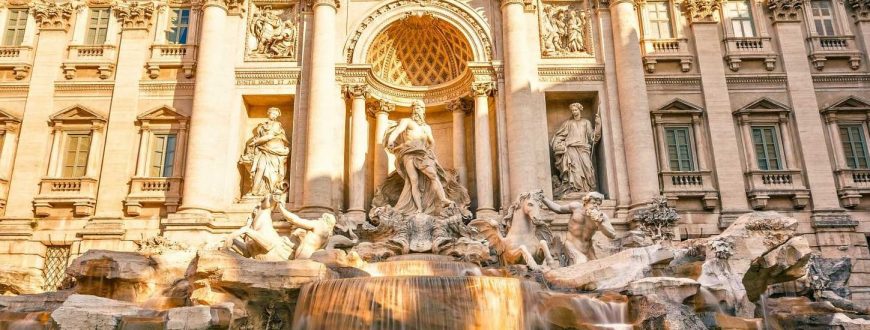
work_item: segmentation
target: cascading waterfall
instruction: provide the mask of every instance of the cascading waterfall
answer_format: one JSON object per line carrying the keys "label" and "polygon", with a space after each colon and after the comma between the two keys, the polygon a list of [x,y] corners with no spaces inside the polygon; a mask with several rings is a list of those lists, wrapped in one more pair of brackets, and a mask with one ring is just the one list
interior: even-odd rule
{"label": "cascading waterfall", "polygon": [[302,287],[295,311],[293,329],[481,329],[547,329],[552,327],[537,316],[551,311],[542,306],[551,306],[553,299],[560,300],[560,306],[566,306],[576,317],[575,324],[582,324],[591,329],[629,329],[627,307],[624,302],[606,302],[592,297],[548,292],[535,282],[513,278],[482,276],[480,268],[472,264],[451,261],[415,260],[403,260],[369,264],[360,268],[372,276],[319,281],[307,284]]}

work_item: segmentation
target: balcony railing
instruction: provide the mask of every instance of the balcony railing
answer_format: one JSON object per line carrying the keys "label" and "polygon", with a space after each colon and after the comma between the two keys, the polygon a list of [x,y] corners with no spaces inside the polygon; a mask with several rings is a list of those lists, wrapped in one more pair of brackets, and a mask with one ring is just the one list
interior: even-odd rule
{"label": "balcony railing", "polygon": [[33,51],[32,47],[26,46],[0,46],[0,67],[5,68],[12,68],[15,78],[19,80],[25,78],[32,66],[32,61]]}
{"label": "balcony railing", "polygon": [[701,199],[706,209],[714,209],[718,203],[718,195],[712,184],[712,173],[709,171],[664,171],[659,173],[662,180],[663,190],[663,194],[673,200],[683,198],[690,198]]}
{"label": "balcony railing", "polygon": [[131,190],[125,201],[125,205],[127,214],[133,216],[137,216],[141,214],[141,208],[148,205],[165,206],[168,212],[174,212],[179,204],[181,197],[181,189],[182,179],[178,177],[165,178],[161,177],[134,177],[131,181]]}
{"label": "balcony railing", "polygon": [[842,202],[844,207],[854,207],[860,204],[863,195],[870,194],[870,169],[840,169],[835,171],[838,183],[838,193]]}
{"label": "balcony railing", "polygon": [[723,40],[726,47],[726,55],[725,57],[729,64],[729,68],[733,71],[738,71],[740,67],[741,62],[748,60],[763,60],[765,65],[765,69],[769,71],[775,69],[776,55],[772,48],[769,37],[728,37]]}
{"label": "balcony railing", "polygon": [[97,180],[93,178],[43,178],[40,184],[39,194],[35,197],[34,202],[35,212],[37,216],[48,216],[51,209],[60,205],[72,205],[75,216],[87,216],[93,214],[93,210],[96,200]]}
{"label": "balcony railing", "polygon": [[645,39],[641,41],[645,65],[647,72],[654,73],[656,64],[661,61],[675,61],[680,63],[682,72],[688,72],[691,68],[693,58],[688,49],[688,43],[687,39],[681,38],[673,38],[669,39]]}
{"label": "balcony railing", "polygon": [[754,209],[764,209],[767,205],[767,201],[772,197],[792,197],[793,208],[800,209],[805,207],[809,200],[809,192],[804,182],[801,171],[797,170],[774,170],[770,171],[754,170],[746,174],[749,185],[748,193]]}
{"label": "balcony railing", "polygon": [[70,45],[68,48],[68,59],[64,62],[63,67],[64,75],[66,79],[75,79],[78,68],[96,68],[100,79],[108,79],[114,70],[114,65],[117,55],[117,48],[113,45]]}
{"label": "balcony railing", "polygon": [[159,77],[161,68],[180,68],[186,77],[190,79],[193,75],[193,70],[196,59],[197,49],[197,45],[175,44],[167,44],[163,45],[151,45],[151,57],[148,62],[149,77],[155,79]]}
{"label": "balcony railing", "polygon": [[810,45],[810,57],[815,68],[820,71],[824,69],[827,60],[836,58],[848,60],[851,69],[856,70],[860,67],[861,59],[861,53],[857,48],[854,36],[810,36],[807,40]]}

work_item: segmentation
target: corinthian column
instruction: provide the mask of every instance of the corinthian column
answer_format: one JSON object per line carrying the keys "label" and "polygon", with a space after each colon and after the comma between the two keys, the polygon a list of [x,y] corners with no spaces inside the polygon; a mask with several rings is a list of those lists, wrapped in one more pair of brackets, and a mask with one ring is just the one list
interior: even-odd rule
{"label": "corinthian column", "polygon": [[448,110],[452,112],[453,116],[452,121],[453,163],[453,167],[457,174],[460,183],[463,187],[467,187],[468,182],[467,178],[466,153],[465,116],[468,110],[466,106],[462,100],[457,99],[448,104]]}
{"label": "corinthian column", "polygon": [[339,4],[339,0],[312,0],[311,7],[313,12],[312,25],[311,56],[309,62],[309,69],[306,77],[310,83],[307,98],[307,118],[302,205],[301,212],[308,214],[337,211],[333,202],[333,186],[342,165],[335,162],[335,154],[344,152],[343,141],[335,138],[335,132],[344,129],[339,123],[343,123],[343,112],[335,107],[336,88],[335,71],[335,17]]}
{"label": "corinthian column", "polygon": [[349,202],[347,213],[350,220],[354,223],[361,223],[365,221],[365,167],[366,153],[368,149],[368,124],[366,118],[366,105],[365,101],[367,94],[367,85],[347,85],[344,89],[347,98],[351,99],[351,136],[350,140],[351,146],[350,150],[349,189]]}
{"label": "corinthian column", "polygon": [[198,46],[197,73],[195,77],[195,85],[186,162],[182,204],[180,208],[182,212],[208,215],[229,205],[230,198],[226,191],[226,174],[222,171],[230,160],[228,152],[214,149],[218,146],[229,146],[229,134],[224,134],[230,127],[232,109],[227,109],[227,105],[231,104],[234,84],[232,52],[225,42],[225,27],[227,23],[228,4],[226,0],[207,0],[202,6],[201,34]]}
{"label": "corinthian column", "polygon": [[624,134],[624,149],[629,180],[629,190],[632,208],[638,206],[660,192],[656,165],[655,145],[649,111],[648,99],[639,43],[639,29],[635,3],[630,0],[615,0],[610,7],[614,40],[614,57],[621,121]]}
{"label": "corinthian column", "polygon": [[496,215],[494,207],[493,198],[492,149],[491,145],[490,130],[489,107],[488,101],[489,97],[495,90],[495,85],[491,82],[481,82],[472,84],[472,96],[474,97],[475,157],[475,172],[477,196],[477,218]]}
{"label": "corinthian column", "polygon": [[395,110],[395,104],[380,100],[376,104],[372,111],[376,119],[374,141],[375,139],[374,158],[374,180],[373,184],[377,189],[385,180],[389,173],[389,159],[385,149],[383,140],[387,129],[389,113]]}
{"label": "corinthian column", "polygon": [[[526,24],[528,20],[525,13],[525,4],[523,0],[503,0],[501,5],[504,31],[505,83],[505,115],[510,193],[511,198],[517,197],[520,193],[541,188],[548,192],[551,187],[542,187],[541,177],[549,177],[549,167],[538,166],[541,156],[546,154],[546,127],[544,110],[532,95],[531,83],[537,79],[536,54],[533,53],[534,47],[529,47],[527,30],[534,27]],[[547,171],[545,176],[541,171]]]}

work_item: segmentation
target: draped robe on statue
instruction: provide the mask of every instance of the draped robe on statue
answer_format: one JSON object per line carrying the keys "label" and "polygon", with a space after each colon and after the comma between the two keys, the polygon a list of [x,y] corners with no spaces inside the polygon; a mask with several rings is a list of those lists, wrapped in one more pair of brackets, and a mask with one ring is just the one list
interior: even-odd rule
{"label": "draped robe on statue", "polygon": [[588,119],[570,119],[564,122],[556,132],[551,142],[555,157],[555,164],[560,174],[556,195],[572,191],[584,192],[595,191],[596,187],[594,166],[592,160],[592,150],[594,145],[600,138],[600,131],[593,126]]}
{"label": "draped robe on statue", "polygon": [[[417,172],[418,189],[421,193],[421,197],[423,213],[431,215],[440,215],[444,209],[437,195],[436,188],[427,176],[419,170],[428,167],[433,167],[444,189],[446,196],[458,206],[462,208],[470,203],[470,198],[465,188],[459,185],[455,172],[446,170],[439,164],[431,147],[425,139],[409,139],[407,131],[400,134],[395,142],[395,147],[388,151],[396,156],[396,171],[392,172],[379,189],[373,201],[373,206],[390,205],[403,214],[410,215],[418,212],[412,196],[411,187],[405,167],[405,159],[411,159]],[[389,137],[397,126],[392,126],[385,132],[384,141]]]}
{"label": "draped robe on statue", "polygon": [[254,132],[254,136],[250,141],[243,159],[249,159],[252,163],[251,170],[252,186],[251,194],[262,196],[280,189],[282,184],[285,180],[286,172],[286,162],[290,151],[288,142],[285,131],[279,122],[272,121],[258,125]]}

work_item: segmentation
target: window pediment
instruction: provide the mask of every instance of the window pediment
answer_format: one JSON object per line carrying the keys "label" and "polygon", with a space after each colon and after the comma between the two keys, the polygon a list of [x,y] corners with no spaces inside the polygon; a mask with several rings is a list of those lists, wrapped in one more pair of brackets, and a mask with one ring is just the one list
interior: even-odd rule
{"label": "window pediment", "polygon": [[699,106],[679,98],[676,98],[666,104],[653,112],[653,113],[658,114],[682,114],[699,113],[703,113],[703,109]]}
{"label": "window pediment", "polygon": [[854,96],[850,96],[846,98],[834,103],[835,104],[822,110],[823,113],[845,111],[870,112],[870,102]]}
{"label": "window pediment", "polygon": [[0,123],[20,123],[20,119],[19,119],[13,115],[2,109],[0,109]]}
{"label": "window pediment", "polygon": [[80,105],[74,105],[57,112],[49,117],[52,125],[59,123],[105,123],[106,119],[101,115],[87,108]]}
{"label": "window pediment", "polygon": [[734,114],[747,114],[756,113],[760,114],[769,113],[769,114],[776,113],[791,112],[791,108],[784,104],[766,97],[760,99],[750,103],[747,105],[737,110]]}
{"label": "window pediment", "polygon": [[145,112],[137,116],[137,120],[141,123],[156,122],[176,122],[183,123],[187,121],[188,117],[178,112],[176,109],[169,106],[161,106],[154,109]]}

